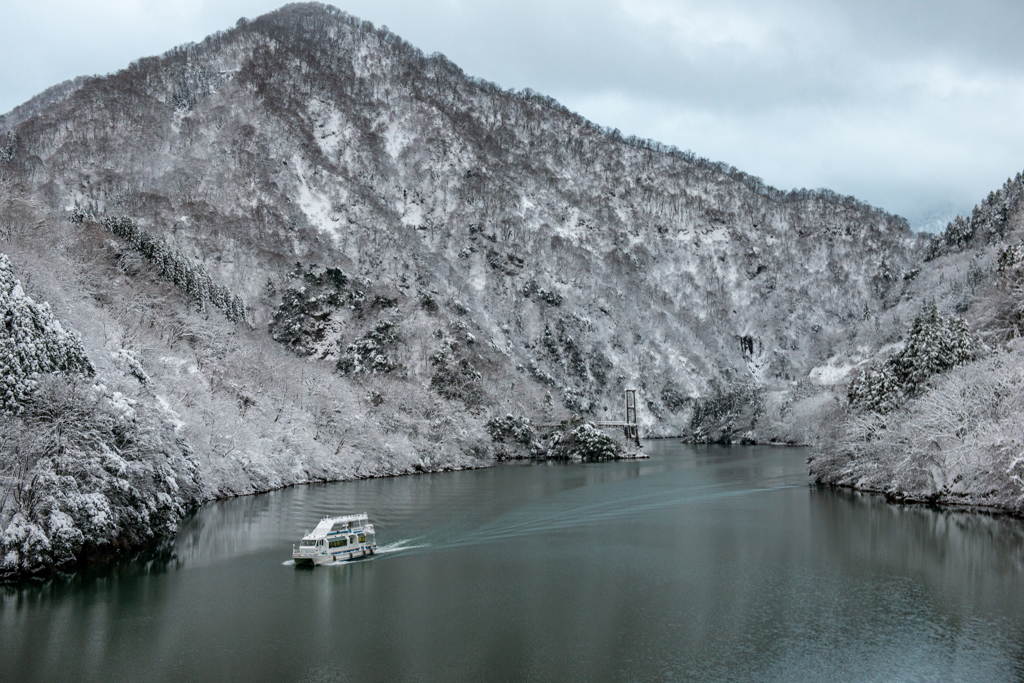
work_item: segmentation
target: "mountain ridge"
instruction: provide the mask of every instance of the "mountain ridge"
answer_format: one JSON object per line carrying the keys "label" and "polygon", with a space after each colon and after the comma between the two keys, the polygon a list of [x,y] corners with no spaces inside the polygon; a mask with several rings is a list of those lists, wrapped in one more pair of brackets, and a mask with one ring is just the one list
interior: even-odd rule
{"label": "mountain ridge", "polygon": [[299,3],[103,77],[90,79],[13,125],[11,157],[2,164],[22,207],[5,218],[12,227],[5,249],[37,301],[50,301],[61,320],[78,330],[104,384],[156,408],[190,444],[202,474],[204,499],[312,481],[483,466],[508,452],[487,437],[485,422],[509,414],[546,423],[578,413],[592,420],[620,418],[623,389],[639,389],[638,414],[645,433],[711,441],[810,442],[820,415],[832,409],[831,385],[896,336],[900,318],[916,307],[913,279],[928,245],[903,219],[827,190],[782,192],[728,166],[602,128],[532,90],[516,94],[467,75],[441,55],[427,57],[395,35],[324,5]]}

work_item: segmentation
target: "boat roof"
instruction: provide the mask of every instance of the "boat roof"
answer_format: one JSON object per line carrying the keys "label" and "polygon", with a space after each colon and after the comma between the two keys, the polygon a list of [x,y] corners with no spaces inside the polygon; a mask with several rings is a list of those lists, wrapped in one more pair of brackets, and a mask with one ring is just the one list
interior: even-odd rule
{"label": "boat roof", "polygon": [[367,513],[357,514],[344,516],[323,518],[317,525],[313,531],[307,534],[307,536],[323,536],[330,532],[335,525],[369,521]]}

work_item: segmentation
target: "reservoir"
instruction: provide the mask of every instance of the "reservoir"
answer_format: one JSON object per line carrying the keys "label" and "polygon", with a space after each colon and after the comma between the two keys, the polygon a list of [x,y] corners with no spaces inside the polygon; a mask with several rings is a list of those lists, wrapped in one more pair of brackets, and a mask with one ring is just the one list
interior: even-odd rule
{"label": "reservoir", "polygon": [[[1024,527],[1018,520],[892,505],[877,497],[813,486],[806,472],[806,448],[690,446],[667,440],[644,443],[649,460],[585,464],[512,464],[481,470],[306,486],[210,504],[184,523],[172,549],[98,572],[0,591],[0,677],[4,681],[874,681],[1011,681],[1024,679]],[[290,565],[291,546],[323,517],[366,511],[375,525],[380,552],[371,559],[309,569]]]}

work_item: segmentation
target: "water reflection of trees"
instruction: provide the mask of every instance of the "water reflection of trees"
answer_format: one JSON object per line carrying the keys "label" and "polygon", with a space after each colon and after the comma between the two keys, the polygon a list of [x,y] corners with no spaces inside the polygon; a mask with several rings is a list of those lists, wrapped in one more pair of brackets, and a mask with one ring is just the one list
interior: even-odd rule
{"label": "water reflection of trees", "polygon": [[107,586],[121,582],[129,582],[147,577],[161,575],[182,566],[175,552],[173,539],[164,541],[126,557],[120,557],[108,562],[96,562],[74,573],[55,573],[38,580],[27,580],[21,583],[0,585],[0,611],[6,607],[20,607],[26,603],[50,599],[54,600],[77,595],[101,585]]}
{"label": "water reflection of trees", "polygon": [[[1000,579],[1017,584],[1024,569],[1024,523],[1017,519],[974,512],[932,508],[918,505],[901,505],[889,503],[883,496],[842,489],[815,487],[812,496],[812,519],[827,536],[843,539],[841,544],[830,544],[834,552],[843,552],[851,562],[868,562],[904,572],[919,572],[945,584],[970,586],[972,591],[989,592],[995,597],[1005,594]],[[973,580],[983,575],[987,578],[983,583]]]}
{"label": "water reflection of trees", "polygon": [[296,534],[290,528],[291,515],[280,515],[282,498],[304,497],[307,486],[285,491],[277,491],[208,504],[180,525],[175,545],[175,553],[180,563],[188,565],[204,564],[219,558],[236,556],[259,549],[281,537]]}

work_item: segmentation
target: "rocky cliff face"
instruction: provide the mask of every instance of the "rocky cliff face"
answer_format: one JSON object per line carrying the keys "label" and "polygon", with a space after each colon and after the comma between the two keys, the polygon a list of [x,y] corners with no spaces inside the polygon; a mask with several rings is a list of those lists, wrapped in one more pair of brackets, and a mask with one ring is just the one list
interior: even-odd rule
{"label": "rocky cliff face", "polygon": [[[206,496],[229,495],[307,481],[482,465],[493,457],[483,423],[493,415],[525,415],[543,423],[577,413],[597,419],[621,419],[623,389],[637,388],[643,432],[714,440],[807,441],[813,434],[841,360],[868,355],[887,341],[882,320],[903,296],[925,247],[900,218],[827,191],[779,191],[726,165],[603,129],[536,92],[510,92],[465,74],[441,55],[426,56],[396,36],[329,7],[296,4],[161,56],[140,60],[118,74],[73,83],[7,117],[3,169],[24,207],[12,223],[6,249],[26,286],[79,332],[100,376],[112,377],[173,420],[198,455]],[[121,350],[128,351],[148,379],[136,381]]]}

